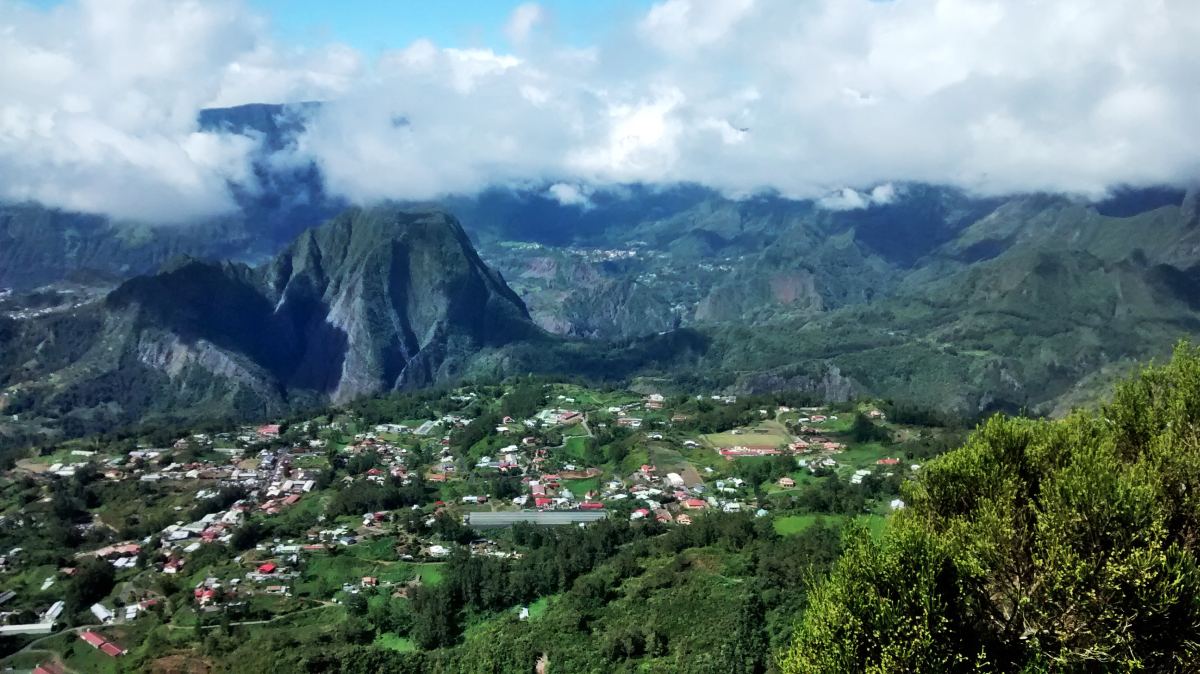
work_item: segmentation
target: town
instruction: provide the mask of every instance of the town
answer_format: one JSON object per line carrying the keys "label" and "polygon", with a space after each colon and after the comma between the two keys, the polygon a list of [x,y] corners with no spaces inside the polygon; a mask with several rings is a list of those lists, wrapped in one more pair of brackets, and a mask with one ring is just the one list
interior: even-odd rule
{"label": "town", "polygon": [[[830,517],[878,528],[888,512],[905,507],[898,487],[947,441],[944,429],[897,423],[870,400],[818,407],[802,396],[663,395],[525,380],[494,386],[469,386],[428,394],[397,394],[316,415],[241,427],[193,429],[156,446],[145,437],[76,441],[41,448],[15,462],[4,475],[3,550],[0,559],[0,635],[14,645],[5,663],[46,672],[121,670],[117,662],[164,639],[178,641],[223,625],[302,626],[381,597],[404,600],[422,586],[441,583],[447,563],[455,557],[519,558],[524,552],[513,527],[585,526],[601,520],[622,520],[633,526],[686,527],[710,513],[737,513],[769,521],[778,535],[794,535],[822,518],[803,505],[818,490],[859,490],[857,511]],[[381,634],[378,645],[402,651],[416,648],[408,638]],[[520,621],[538,616],[537,602],[514,608]]]}

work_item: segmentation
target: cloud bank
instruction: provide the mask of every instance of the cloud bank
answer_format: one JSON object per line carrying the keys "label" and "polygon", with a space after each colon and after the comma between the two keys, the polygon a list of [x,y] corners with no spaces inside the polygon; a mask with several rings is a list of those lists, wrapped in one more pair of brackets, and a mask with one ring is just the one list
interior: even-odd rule
{"label": "cloud bank", "polygon": [[1200,137],[1191,118],[1200,105],[1200,14],[1192,0],[890,0],[664,0],[586,49],[557,43],[546,30],[547,11],[532,2],[519,6],[504,27],[510,51],[454,48],[424,40],[369,58],[344,44],[297,50],[267,38],[266,21],[235,1],[80,0],[47,14],[0,3],[0,199],[37,199],[58,206],[149,219],[217,212],[229,204],[225,184],[242,179],[255,139],[197,133],[193,119],[200,106],[316,99],[328,101],[293,150],[296,159],[316,161],[333,191],[358,201],[470,193],[495,184],[564,186],[549,193],[567,203],[608,184],[697,182],[736,196],[769,190],[795,198],[813,198],[829,208],[856,208],[891,199],[888,183],[910,181],[952,184],[983,194],[1049,190],[1099,197],[1112,186],[1194,182],[1200,175]]}

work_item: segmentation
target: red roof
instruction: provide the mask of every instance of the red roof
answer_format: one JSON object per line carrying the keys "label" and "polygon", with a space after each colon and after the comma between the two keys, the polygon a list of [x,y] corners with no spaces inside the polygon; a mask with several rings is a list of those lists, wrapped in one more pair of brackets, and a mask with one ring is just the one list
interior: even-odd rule
{"label": "red roof", "polygon": [[278,435],[280,431],[280,425],[276,424],[268,424],[262,426],[257,429],[258,435]]}
{"label": "red roof", "polygon": [[106,654],[113,657],[117,657],[125,654],[126,650],[113,643],[109,642],[100,646],[100,650]]}
{"label": "red roof", "polygon": [[60,666],[52,662],[48,662],[46,663],[42,663],[36,666],[34,670],[34,674],[65,674],[65,670]]}
{"label": "red roof", "polygon": [[261,573],[268,574],[272,573],[277,569],[276,564],[269,562],[263,564],[258,567],[258,571]]}
{"label": "red roof", "polygon": [[106,642],[106,639],[98,633],[88,630],[79,634],[80,638],[89,644],[96,648],[98,648]]}
{"label": "red roof", "polygon": [[594,502],[590,501],[588,502],[584,502],[579,505],[580,509],[589,510],[596,510],[604,508],[604,504],[600,502]]}
{"label": "red roof", "polygon": [[877,464],[882,465],[895,465],[899,463],[901,459],[895,458],[884,458],[877,461]]}
{"label": "red roof", "polygon": [[549,505],[553,503],[552,499],[545,497],[539,497],[535,499],[535,504],[537,507],[541,507]]}
{"label": "red roof", "polygon": [[705,501],[701,499],[696,498],[692,498],[685,501],[685,506],[689,508],[703,508],[707,505]]}

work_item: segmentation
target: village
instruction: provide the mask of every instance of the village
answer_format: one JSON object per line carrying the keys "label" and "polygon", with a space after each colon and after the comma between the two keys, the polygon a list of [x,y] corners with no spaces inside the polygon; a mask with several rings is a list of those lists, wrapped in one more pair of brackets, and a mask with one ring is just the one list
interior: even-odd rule
{"label": "village", "polygon": [[[781,534],[800,529],[812,518],[789,512],[789,497],[827,477],[851,486],[869,479],[907,479],[920,467],[889,452],[891,441],[911,432],[888,423],[886,415],[871,403],[848,403],[837,407],[745,406],[748,401],[726,395],[679,396],[593,391],[576,385],[539,385],[535,403],[525,415],[503,413],[510,391],[457,390],[429,406],[427,418],[369,420],[349,409],[317,417],[182,435],[168,446],[110,447],[72,443],[18,462],[5,478],[52,501],[63,484],[85,483],[101,494],[122,492],[127,498],[85,513],[75,535],[86,542],[62,564],[51,565],[15,546],[0,556],[0,635],[37,642],[74,639],[61,647],[96,658],[121,658],[144,616],[179,627],[279,620],[383,594],[400,598],[423,583],[438,583],[441,567],[453,555],[508,557],[523,554],[507,533],[515,526],[580,526],[611,517],[669,527],[688,526],[709,511],[771,517]],[[82,568],[98,561],[112,567],[112,588],[73,617],[61,589]],[[0,531],[11,534],[40,523],[12,507],[0,515]],[[858,442],[849,436],[854,419],[867,419],[889,442]],[[887,497],[860,516],[879,519],[904,503]],[[738,420],[717,432],[701,432],[704,415]]]}

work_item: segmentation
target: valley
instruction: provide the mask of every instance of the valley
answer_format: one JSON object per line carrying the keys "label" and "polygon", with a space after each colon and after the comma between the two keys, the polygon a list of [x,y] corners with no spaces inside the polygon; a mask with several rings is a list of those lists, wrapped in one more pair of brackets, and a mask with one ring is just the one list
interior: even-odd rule
{"label": "valley", "polygon": [[[433,392],[399,393],[256,426],[203,426],[65,443],[8,463],[0,485],[0,527],[15,548],[2,558],[7,615],[31,617],[30,627],[6,632],[7,666],[58,665],[69,671],[157,671],[184,657],[197,672],[267,665],[266,654],[300,666],[330,656],[323,644],[333,639],[343,657],[362,657],[370,646],[391,666],[454,666],[499,637],[505,645],[495,657],[528,658],[535,651],[561,667],[606,657],[646,663],[705,656],[717,667],[727,655],[698,653],[725,631],[730,613],[697,613],[687,626],[659,618],[630,648],[623,631],[635,615],[705,587],[708,601],[745,602],[739,584],[775,578],[792,587],[791,569],[746,566],[753,555],[806,549],[796,568],[818,569],[837,553],[841,527],[852,522],[878,532],[887,513],[903,507],[898,490],[927,461],[961,440],[963,430],[893,421],[870,400],[816,407],[809,396],[791,394],[751,397],[646,394],[535,379],[521,379],[495,386],[476,385]],[[761,606],[754,637],[778,650],[787,644],[793,600],[780,596]],[[566,638],[562,621],[599,592],[617,592],[593,620],[605,636],[583,643]],[[663,563],[684,564],[671,586],[659,583]],[[625,578],[624,589],[587,589],[615,573]],[[587,529],[545,527],[541,522],[600,521]],[[115,646],[110,654],[85,640],[88,634]],[[549,563],[561,568],[558,582],[540,570]],[[460,585],[481,572],[489,581]],[[463,609],[466,619],[439,620]]]}

